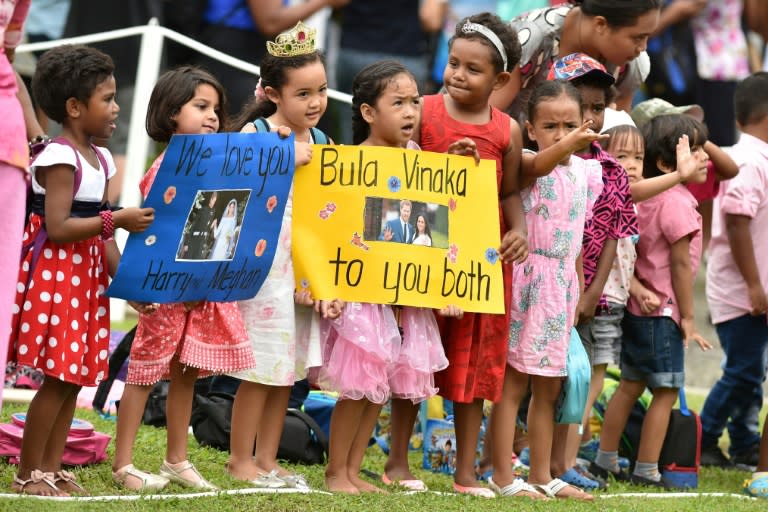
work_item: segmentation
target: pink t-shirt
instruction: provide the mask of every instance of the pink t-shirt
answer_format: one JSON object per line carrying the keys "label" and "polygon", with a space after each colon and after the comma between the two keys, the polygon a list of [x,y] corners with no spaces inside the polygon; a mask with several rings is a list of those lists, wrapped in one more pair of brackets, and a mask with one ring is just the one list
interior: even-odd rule
{"label": "pink t-shirt", "polygon": [[768,290],[768,265],[763,264],[765,256],[768,252],[768,143],[748,134],[742,134],[738,142],[727,151],[739,166],[739,174],[731,180],[722,182],[719,195],[714,199],[712,229],[712,236],[709,248],[709,259],[707,267],[706,292],[713,323],[720,323],[743,315],[750,312],[751,308],[746,284],[733,259],[725,226],[725,214],[742,215],[751,218],[750,232],[755,254],[760,255],[757,261],[760,280],[764,289]]}
{"label": "pink t-shirt", "polygon": [[668,316],[680,324],[680,313],[672,282],[671,259],[671,245],[686,236],[691,235],[689,252],[693,277],[697,274],[701,253],[701,216],[696,210],[697,202],[684,185],[678,185],[658,195],[637,205],[639,226],[641,234],[637,247],[637,259],[634,273],[641,283],[657,295],[661,303],[659,308],[647,315],[642,312],[639,305],[633,297],[629,298],[628,309],[632,314],[640,316]]}

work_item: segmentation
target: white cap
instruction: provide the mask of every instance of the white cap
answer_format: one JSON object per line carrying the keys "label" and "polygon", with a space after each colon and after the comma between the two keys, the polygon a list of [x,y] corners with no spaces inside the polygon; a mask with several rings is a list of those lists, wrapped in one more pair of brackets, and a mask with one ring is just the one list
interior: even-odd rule
{"label": "white cap", "polygon": [[622,110],[615,110],[610,108],[606,108],[604,114],[604,120],[601,132],[602,134],[611,128],[622,125],[627,125],[636,126],[630,115],[626,112]]}

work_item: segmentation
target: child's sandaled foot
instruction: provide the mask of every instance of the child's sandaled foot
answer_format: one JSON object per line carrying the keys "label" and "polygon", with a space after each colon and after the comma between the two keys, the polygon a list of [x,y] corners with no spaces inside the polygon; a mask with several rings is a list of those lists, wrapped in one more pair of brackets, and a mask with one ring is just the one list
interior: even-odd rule
{"label": "child's sandaled foot", "polygon": [[40,470],[32,470],[29,478],[25,480],[15,476],[12,485],[12,489],[15,493],[41,496],[68,496],[68,494],[57,487],[53,480],[54,476],[53,473],[47,473]]}
{"label": "child's sandaled foot", "polygon": [[454,482],[453,487],[454,491],[460,494],[464,494],[477,497],[488,498],[495,498],[494,492],[490,489],[486,487],[468,486],[464,486]]}
{"label": "child's sandaled foot", "polygon": [[364,480],[358,476],[354,475],[349,477],[349,481],[362,493],[387,493],[387,491],[376,486],[371,483]]}
{"label": "child's sandaled foot", "polygon": [[512,483],[502,486],[495,483],[492,477],[488,477],[488,487],[497,495],[503,497],[526,497],[537,500],[546,500],[550,498],[540,493],[535,488],[521,479],[517,478],[512,481]]}
{"label": "child's sandaled foot", "polygon": [[581,501],[593,501],[595,497],[559,479],[555,478],[546,484],[532,484],[534,488],[546,495],[547,497],[561,499],[573,499]]}
{"label": "child's sandaled foot", "polygon": [[58,489],[69,494],[78,494],[88,496],[89,494],[82,486],[77,483],[75,475],[69,471],[61,470],[56,472],[53,480]]}
{"label": "child's sandaled foot", "polygon": [[427,491],[428,489],[425,483],[421,480],[414,477],[412,478],[405,478],[396,480],[392,479],[385,472],[381,474],[381,479],[384,484],[388,486],[399,486],[408,490],[420,492]]}
{"label": "child's sandaled foot", "polygon": [[162,476],[145,472],[135,468],[133,464],[128,464],[111,473],[115,483],[120,487],[128,490],[144,492],[147,491],[157,491],[161,490],[168,485],[169,480]]}
{"label": "child's sandaled foot", "polygon": [[325,485],[328,491],[333,493],[356,494],[360,493],[359,489],[353,484],[349,480],[346,475],[342,476],[328,475],[326,473],[325,480]]}
{"label": "child's sandaled foot", "polygon": [[160,466],[159,474],[172,482],[176,483],[185,487],[208,491],[218,490],[218,487],[206,480],[190,461],[186,460],[179,463],[172,464],[166,461]]}

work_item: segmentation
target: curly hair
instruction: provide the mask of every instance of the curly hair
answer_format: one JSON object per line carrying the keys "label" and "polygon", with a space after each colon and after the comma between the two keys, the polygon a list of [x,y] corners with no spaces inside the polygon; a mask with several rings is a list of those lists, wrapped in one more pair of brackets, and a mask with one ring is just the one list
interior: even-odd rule
{"label": "curly hair", "polygon": [[[317,50],[311,53],[290,57],[277,57],[267,54],[260,63],[260,79],[262,88],[271,87],[276,90],[280,90],[285,85],[287,78],[287,71],[291,69],[298,69],[318,61],[325,65],[325,58],[322,51]],[[248,123],[258,118],[271,116],[276,112],[277,106],[267,97],[254,97],[244,105],[232,122],[228,130],[233,131],[239,130]]]}
{"label": "curly hair", "polygon": [[[494,66],[497,73],[505,71],[511,71],[518,65],[521,58],[522,50],[517,33],[509,24],[505,23],[495,14],[484,12],[467,17],[457,23],[454,34],[449,41],[449,48],[451,48],[455,39],[466,39],[479,41],[490,48]],[[466,22],[475,23],[482,25],[492,31],[499,37],[507,57],[507,68],[504,70],[504,64],[501,56],[495,45],[485,36],[481,33],[477,32],[463,32],[462,27]]]}
{"label": "curly hair", "polygon": [[152,91],[149,102],[146,119],[146,131],[151,138],[158,142],[168,142],[177,128],[177,124],[172,118],[176,116],[184,105],[194,98],[197,88],[201,85],[206,84],[212,86],[219,95],[219,107],[217,113],[219,120],[219,132],[227,125],[227,114],[226,95],[223,87],[218,80],[205,70],[194,66],[180,66],[161,75]]}
{"label": "curly hair", "polygon": [[51,120],[61,123],[67,118],[66,103],[68,99],[74,98],[83,103],[87,103],[97,86],[114,74],[114,63],[110,56],[96,49],[82,45],[63,45],[45,52],[38,61],[35,73],[32,80],[32,94],[36,103]]}

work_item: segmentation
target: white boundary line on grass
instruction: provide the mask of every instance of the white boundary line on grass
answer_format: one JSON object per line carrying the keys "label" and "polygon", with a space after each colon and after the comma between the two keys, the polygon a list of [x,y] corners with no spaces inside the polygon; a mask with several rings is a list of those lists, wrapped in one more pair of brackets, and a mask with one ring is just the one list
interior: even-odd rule
{"label": "white boundary line on grass", "polygon": [[61,497],[37,496],[12,493],[0,494],[0,499],[31,499],[48,501],[67,502],[101,502],[124,501],[132,501],[145,500],[149,501],[175,499],[185,499],[215,497],[226,495],[274,494],[317,494],[332,495],[328,491],[309,489],[288,488],[276,489],[246,488],[244,489],[236,489],[195,493],[169,494],[142,494],[128,495]]}
{"label": "white boundary line on grass", "polygon": [[[315,494],[332,495],[332,493],[320,490],[310,489],[270,489],[246,488],[212,492],[173,494],[148,494],[104,496],[66,497],[56,497],[34,496],[23,494],[0,494],[0,499],[28,499],[63,502],[101,502],[124,501],[183,499],[214,497],[225,495],[280,494]],[[752,500],[757,500],[755,498],[741,494],[729,493],[686,493],[623,493],[600,495],[601,499],[606,499],[619,497],[624,498],[685,498],[722,497]],[[427,491],[428,493],[446,496],[463,496],[453,493],[434,491]]]}

